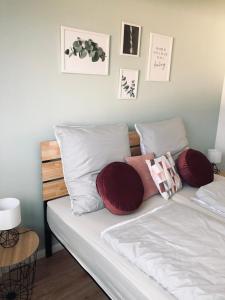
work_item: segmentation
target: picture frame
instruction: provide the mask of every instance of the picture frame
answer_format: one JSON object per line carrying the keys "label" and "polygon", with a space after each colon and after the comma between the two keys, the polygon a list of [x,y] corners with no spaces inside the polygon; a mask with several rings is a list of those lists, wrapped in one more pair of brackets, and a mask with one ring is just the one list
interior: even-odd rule
{"label": "picture frame", "polygon": [[172,54],[173,41],[173,37],[154,33],[150,33],[149,54],[147,69],[146,80],[151,81],[169,81],[170,79],[171,60]]}
{"label": "picture frame", "polygon": [[121,99],[128,100],[132,100],[137,98],[138,87],[139,71],[140,70],[126,69],[120,69],[119,81],[119,85],[118,98]]}
{"label": "picture frame", "polygon": [[134,24],[122,21],[121,34],[121,40],[120,55],[130,56],[137,57],[140,55],[140,51],[141,31],[141,26],[139,25]]}
{"label": "picture frame", "polygon": [[106,34],[93,32],[65,26],[61,26],[61,71],[64,73],[93,74],[91,75],[108,75],[109,65],[109,55],[110,39],[110,35]]}

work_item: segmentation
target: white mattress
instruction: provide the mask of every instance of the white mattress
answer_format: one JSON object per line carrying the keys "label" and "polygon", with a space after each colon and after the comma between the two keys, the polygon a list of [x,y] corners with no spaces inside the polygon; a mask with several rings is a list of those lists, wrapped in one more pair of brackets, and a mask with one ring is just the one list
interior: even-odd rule
{"label": "white mattress", "polygon": [[[106,209],[80,216],[73,215],[71,211],[69,197],[65,197],[48,202],[48,208],[47,213],[49,226],[54,233],[70,252],[91,275],[112,299],[139,300],[151,299],[164,300],[174,299],[174,297],[165,290],[143,272],[124,258],[112,250],[101,238],[101,232],[107,228],[120,222],[128,220],[141,215],[146,212],[167,203],[160,195],[156,195],[143,203],[139,209],[133,214],[125,216],[117,216],[112,214]],[[194,196],[196,189],[188,187],[185,187],[173,197],[175,201],[204,210],[193,203],[190,199]]]}

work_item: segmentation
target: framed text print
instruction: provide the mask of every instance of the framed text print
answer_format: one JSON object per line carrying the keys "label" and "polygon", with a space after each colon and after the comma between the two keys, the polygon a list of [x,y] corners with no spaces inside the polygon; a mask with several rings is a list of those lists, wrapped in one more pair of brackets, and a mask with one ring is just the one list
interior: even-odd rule
{"label": "framed text print", "polygon": [[91,32],[73,28],[61,26],[61,68],[62,72],[69,73],[91,74],[108,75],[109,53],[109,46],[110,36],[106,34]]}
{"label": "framed text print", "polygon": [[137,97],[137,93],[139,70],[124,69],[120,69],[119,88],[119,93],[118,98],[121,99],[126,99],[130,100],[138,98]]}
{"label": "framed text print", "polygon": [[121,35],[121,45],[120,54],[122,55],[135,56],[139,56],[140,48],[141,28],[141,26],[133,24],[128,23],[126,22],[122,22]]}
{"label": "framed text print", "polygon": [[149,56],[147,72],[147,77],[146,79],[150,81],[169,81],[170,75],[171,58],[172,52],[173,41],[173,37],[152,33],[150,33],[150,39]]}

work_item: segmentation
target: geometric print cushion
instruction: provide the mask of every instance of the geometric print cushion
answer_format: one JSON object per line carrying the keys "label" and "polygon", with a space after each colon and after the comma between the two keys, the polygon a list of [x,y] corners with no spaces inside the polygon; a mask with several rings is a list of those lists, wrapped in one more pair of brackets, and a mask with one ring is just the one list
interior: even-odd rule
{"label": "geometric print cushion", "polygon": [[176,171],[175,167],[175,163],[172,157],[170,152],[167,153],[167,154],[157,158],[150,160],[146,160],[149,170],[154,181],[159,191],[163,198],[167,200],[172,196],[180,189],[182,188],[182,183],[180,177]]}

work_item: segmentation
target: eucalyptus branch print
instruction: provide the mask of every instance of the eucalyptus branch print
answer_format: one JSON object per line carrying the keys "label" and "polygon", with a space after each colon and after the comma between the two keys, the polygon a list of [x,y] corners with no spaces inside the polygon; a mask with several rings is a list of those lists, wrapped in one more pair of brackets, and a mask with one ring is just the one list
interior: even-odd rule
{"label": "eucalyptus branch print", "polygon": [[135,98],[135,93],[134,95],[135,87],[135,80],[132,80],[130,85],[128,84],[126,76],[122,75],[121,82],[121,86],[125,93],[131,97],[131,98]]}
{"label": "eucalyptus branch print", "polygon": [[73,56],[71,55],[77,56],[81,59],[85,58],[88,54],[92,61],[92,62],[96,62],[99,61],[100,58],[103,63],[105,60],[106,55],[102,47],[99,47],[98,43],[94,42],[92,39],[84,40],[83,40],[79,37],[76,38],[78,39],[74,41],[72,47],[69,47],[71,48],[65,50],[64,53],[70,57]]}

